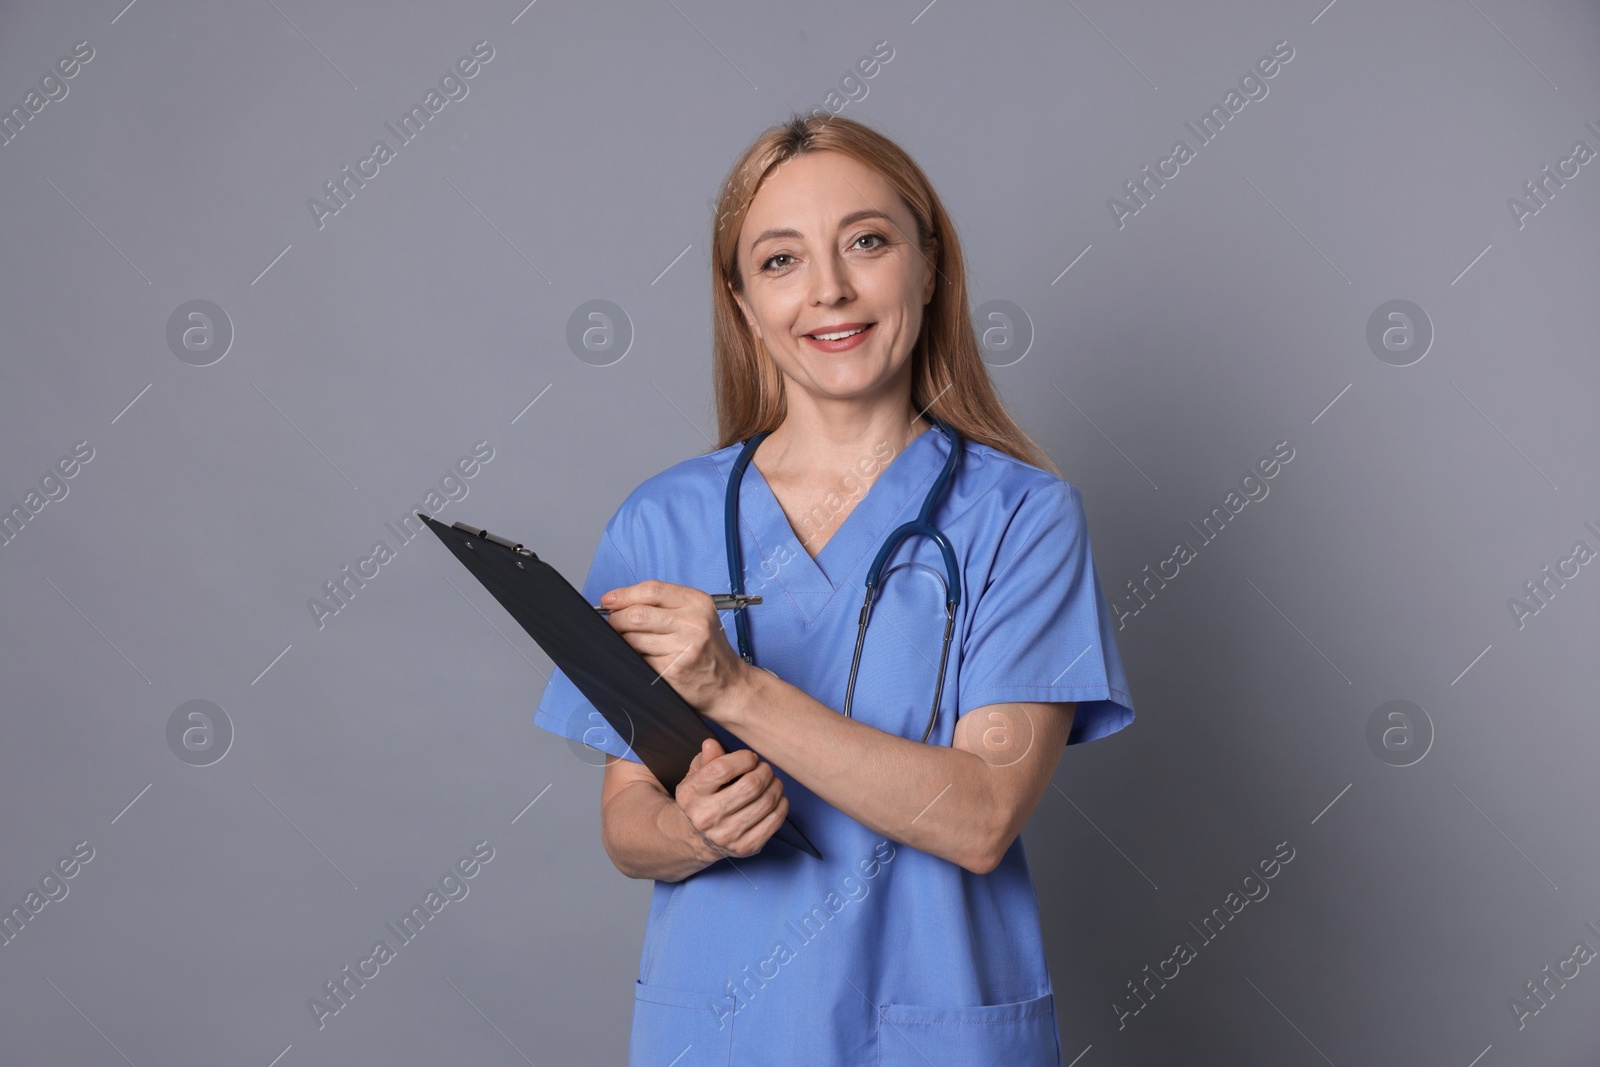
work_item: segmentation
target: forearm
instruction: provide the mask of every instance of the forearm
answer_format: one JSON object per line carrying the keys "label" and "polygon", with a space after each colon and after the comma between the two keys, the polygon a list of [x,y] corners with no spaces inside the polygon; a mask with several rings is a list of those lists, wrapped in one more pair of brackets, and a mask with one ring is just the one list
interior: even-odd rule
{"label": "forearm", "polygon": [[719,859],[674,800],[657,785],[645,782],[635,782],[612,797],[602,810],[602,844],[613,863],[626,877],[676,882],[688,877]]}
{"label": "forearm", "polygon": [[979,872],[992,868],[999,840],[1006,834],[989,764],[973,753],[947,746],[914,742],[848,718],[766,671],[754,670],[710,714],[764,758],[833,806],[879,834]]}

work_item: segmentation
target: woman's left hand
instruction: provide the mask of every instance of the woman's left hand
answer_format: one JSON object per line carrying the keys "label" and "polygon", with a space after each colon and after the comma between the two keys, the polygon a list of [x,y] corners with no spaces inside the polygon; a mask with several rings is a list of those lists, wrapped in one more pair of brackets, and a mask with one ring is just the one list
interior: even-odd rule
{"label": "woman's left hand", "polygon": [[708,719],[713,706],[730,693],[749,667],[732,647],[709,594],[701,590],[664,581],[650,580],[608,591],[601,598],[601,606],[611,609],[607,618],[611,625],[660,677],[670,684],[689,704]]}

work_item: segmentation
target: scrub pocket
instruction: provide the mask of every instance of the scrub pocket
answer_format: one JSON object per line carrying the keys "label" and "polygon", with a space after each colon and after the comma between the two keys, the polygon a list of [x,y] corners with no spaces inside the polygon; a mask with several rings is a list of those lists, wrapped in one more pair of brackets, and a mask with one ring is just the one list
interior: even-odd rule
{"label": "scrub pocket", "polygon": [[686,992],[636,981],[635,1000],[629,1046],[629,1067],[663,1067],[670,1063],[675,1067],[727,1067],[731,1061],[732,1030],[735,1020],[731,1013],[718,1013],[713,1007],[724,1000],[722,994]]}
{"label": "scrub pocket", "polygon": [[959,1007],[937,1007],[891,1004],[879,1007],[878,1040],[880,1067],[988,1067],[1059,1067],[1060,1059],[1052,993],[1013,1003]]}

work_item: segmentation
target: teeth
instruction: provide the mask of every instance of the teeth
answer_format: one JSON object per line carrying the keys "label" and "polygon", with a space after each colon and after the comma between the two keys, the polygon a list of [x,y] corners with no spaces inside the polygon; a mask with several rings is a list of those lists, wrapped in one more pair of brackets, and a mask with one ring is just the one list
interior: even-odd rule
{"label": "teeth", "polygon": [[853,330],[826,334],[814,334],[810,336],[820,340],[830,341],[842,339],[854,335],[863,331],[865,327]]}

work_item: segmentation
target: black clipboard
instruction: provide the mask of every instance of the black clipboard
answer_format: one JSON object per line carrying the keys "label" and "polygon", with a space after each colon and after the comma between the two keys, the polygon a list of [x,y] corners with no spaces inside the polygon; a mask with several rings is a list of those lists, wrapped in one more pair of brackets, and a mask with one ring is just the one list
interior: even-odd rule
{"label": "black clipboard", "polygon": [[[531,636],[646,765],[670,795],[675,790],[706,738],[716,736],[701,716],[662,679],[559,572],[522,545],[459,522],[448,527],[419,512],[419,516],[453,554]],[[820,859],[820,852],[788,817],[772,837]]]}

